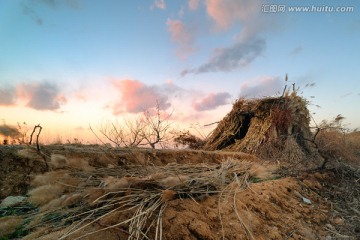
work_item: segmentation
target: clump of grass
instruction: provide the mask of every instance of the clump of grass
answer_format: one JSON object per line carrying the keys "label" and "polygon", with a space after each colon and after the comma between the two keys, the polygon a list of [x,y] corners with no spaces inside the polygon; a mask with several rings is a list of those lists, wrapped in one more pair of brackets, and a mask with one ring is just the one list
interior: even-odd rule
{"label": "clump of grass", "polygon": [[89,171],[93,170],[93,167],[90,166],[88,160],[83,158],[68,158],[67,161],[67,165],[72,168],[85,171]]}
{"label": "clump of grass", "polygon": [[314,141],[319,151],[325,160],[322,167],[329,163],[333,164],[340,161],[350,163],[360,164],[360,144],[356,141],[357,133],[349,133],[349,129],[347,129],[341,121],[345,118],[340,115],[339,114],[336,118],[329,122],[323,121],[317,129],[317,132]]}
{"label": "clump of grass", "polygon": [[33,187],[37,187],[45,185],[54,184],[58,181],[60,181],[64,179],[69,178],[69,174],[65,171],[61,170],[59,171],[54,171],[48,172],[44,174],[36,175],[32,180],[30,184]]}
{"label": "clump of grass", "polygon": [[9,235],[15,232],[18,227],[22,225],[23,220],[21,217],[17,216],[9,216],[5,217],[2,217],[0,220],[0,239],[7,239],[4,237],[9,237]]}
{"label": "clump of grass", "polygon": [[48,165],[50,165],[52,169],[61,169],[66,168],[67,164],[67,160],[68,161],[66,157],[62,155],[58,154],[52,154],[50,160],[50,164]]}
{"label": "clump of grass", "polygon": [[55,199],[59,198],[63,193],[64,191],[64,187],[58,184],[47,184],[49,185],[44,185],[31,190],[29,193],[30,197],[29,198],[29,202],[35,205],[40,206],[44,205]]}

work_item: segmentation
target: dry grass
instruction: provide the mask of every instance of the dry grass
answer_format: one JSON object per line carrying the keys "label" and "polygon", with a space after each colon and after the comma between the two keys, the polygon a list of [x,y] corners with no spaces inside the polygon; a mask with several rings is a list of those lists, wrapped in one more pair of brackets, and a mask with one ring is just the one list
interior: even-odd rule
{"label": "dry grass", "polygon": [[4,237],[12,233],[21,225],[23,220],[21,217],[17,216],[9,216],[5,217],[2,217],[0,221],[0,238]]}
{"label": "dry grass", "polygon": [[58,154],[52,154],[50,159],[50,163],[49,164],[51,168],[55,170],[56,169],[62,169],[66,168],[68,164],[67,159],[65,156]]}
{"label": "dry grass", "polygon": [[73,168],[79,170],[85,171],[89,171],[93,170],[93,167],[90,166],[88,160],[83,158],[69,158],[68,157],[67,162],[68,167]]}
{"label": "dry grass", "polygon": [[32,179],[31,184],[32,187],[37,187],[50,184],[54,184],[58,181],[69,178],[68,172],[62,170],[60,171],[53,171],[45,173],[46,174],[37,175]]}
{"label": "dry grass", "polygon": [[250,179],[251,177],[260,179],[264,180],[273,178],[274,177],[274,173],[276,170],[277,169],[276,166],[272,165],[266,165],[268,166],[261,165],[255,164],[257,165],[253,165],[249,170],[249,175]]}
{"label": "dry grass", "polygon": [[313,146],[304,139],[312,137],[309,126],[310,119],[306,101],[295,94],[289,94],[283,97],[256,99],[249,100],[245,99],[239,99],[233,106],[232,110],[219,124],[207,141],[204,147],[205,150],[213,150],[226,149],[254,154],[260,158],[267,159],[291,162],[291,163],[307,160],[309,152],[313,152]]}
{"label": "dry grass", "polygon": [[30,190],[28,194],[30,195],[29,199],[28,199],[30,203],[41,206],[46,204],[55,199],[57,199],[62,195],[64,191],[64,187],[58,184],[50,184],[46,185],[40,186],[34,189]]}
{"label": "dry grass", "polygon": [[17,151],[17,155],[21,157],[26,158],[30,160],[35,162],[37,161],[42,162],[44,161],[42,156],[34,149],[28,148],[24,149],[22,149]]}
{"label": "dry grass", "polygon": [[[102,232],[113,229],[124,229],[127,239],[162,239],[162,215],[169,201],[180,198],[189,198],[195,201],[201,201],[210,195],[217,194],[234,181],[240,189],[248,186],[242,182],[249,177],[248,173],[252,164],[229,159],[219,164],[197,164],[187,165],[169,164],[165,166],[127,166],[127,172],[119,171],[121,169],[94,169],[91,173],[72,171],[70,178],[77,176],[81,181],[76,188],[72,188],[68,194],[63,195],[67,187],[55,183],[37,187],[29,192],[31,202],[41,206],[40,215],[29,225],[32,229],[54,224],[60,225],[73,224],[65,230],[52,234],[58,239],[77,239],[81,238],[90,239]],[[45,178],[38,177],[36,185],[50,182]],[[253,169],[253,174],[258,174],[266,172],[259,169]],[[229,188],[228,192],[232,192],[234,188]],[[99,224],[102,228],[93,228]],[[47,216],[54,216],[51,220]],[[246,178],[241,177],[245,174]]]}
{"label": "dry grass", "polygon": [[337,129],[326,129],[320,131],[316,138],[316,142],[321,153],[325,155],[328,159],[329,164],[334,164],[339,161],[344,161],[349,164],[359,167],[360,165],[360,142],[357,137],[355,133],[350,133],[352,134],[342,132]]}

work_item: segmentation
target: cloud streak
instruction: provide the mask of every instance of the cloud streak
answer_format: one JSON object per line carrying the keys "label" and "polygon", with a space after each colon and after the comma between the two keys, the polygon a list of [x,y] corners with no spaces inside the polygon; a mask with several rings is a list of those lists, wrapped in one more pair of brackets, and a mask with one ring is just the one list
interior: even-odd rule
{"label": "cloud streak", "polygon": [[223,31],[231,29],[235,24],[239,24],[242,27],[240,33],[234,37],[234,41],[230,46],[214,49],[212,55],[209,60],[197,67],[186,69],[181,72],[182,77],[188,74],[197,74],[211,72],[227,72],[242,69],[250,64],[265,52],[266,46],[266,41],[262,34],[270,29],[275,29],[278,25],[274,22],[275,18],[271,15],[261,14],[261,1],[245,0],[206,0],[204,1],[207,14],[212,19],[215,24],[215,29],[218,31]]}
{"label": "cloud streak", "polygon": [[194,52],[194,50],[193,43],[194,43],[192,34],[190,32],[183,22],[179,20],[176,20],[168,19],[166,23],[168,27],[168,31],[170,32],[172,41],[176,43],[178,46],[177,55],[181,58],[187,58],[188,56]]}
{"label": "cloud streak", "polygon": [[67,8],[73,9],[75,10],[80,9],[80,4],[78,0],[65,0],[67,1],[61,0],[24,0],[21,4],[21,9],[22,7],[23,14],[29,16],[37,25],[42,26],[44,23],[44,21],[40,14],[35,10],[37,6],[38,5],[42,5],[53,9],[57,9],[62,5]]}
{"label": "cloud streak", "polygon": [[251,63],[259,56],[264,52],[266,45],[265,39],[255,39],[255,40],[247,42],[242,41],[237,43],[230,47],[216,49],[214,53],[212,58],[206,63],[197,68],[192,69],[188,69],[181,72],[181,75],[184,76],[190,73],[196,74],[210,72],[217,72],[219,71],[228,72],[248,66]]}
{"label": "cloud streak", "polygon": [[194,101],[192,105],[195,110],[198,111],[203,111],[212,110],[220,106],[228,104],[231,96],[229,93],[225,92],[222,92],[218,93],[211,93],[206,96],[200,100],[198,101]]}
{"label": "cloud streak", "polygon": [[37,25],[42,26],[43,24],[43,20],[36,11],[35,11],[30,7],[24,4],[23,3],[22,8],[23,14],[29,16]]}
{"label": "cloud streak", "polygon": [[298,55],[303,49],[302,46],[299,46],[295,48],[290,52],[290,56],[291,55],[294,57]]}

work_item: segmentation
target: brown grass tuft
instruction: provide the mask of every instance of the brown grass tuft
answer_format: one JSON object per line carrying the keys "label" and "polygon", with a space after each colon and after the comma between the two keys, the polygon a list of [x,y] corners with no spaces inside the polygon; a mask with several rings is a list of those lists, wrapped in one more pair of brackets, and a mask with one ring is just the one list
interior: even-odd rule
{"label": "brown grass tuft", "polygon": [[185,185],[186,181],[190,180],[189,179],[189,176],[181,175],[177,176],[170,176],[160,180],[159,182],[166,188],[169,188],[180,185]]}
{"label": "brown grass tuft", "polygon": [[8,216],[6,217],[2,217],[0,220],[0,238],[8,239],[4,237],[12,233],[21,225],[23,220],[21,217],[17,216]]}
{"label": "brown grass tuft", "polygon": [[50,184],[53,184],[62,179],[68,178],[69,176],[67,172],[63,171],[52,171],[44,174],[38,175],[35,176],[31,182],[30,186],[31,185],[33,187],[37,187]]}
{"label": "brown grass tuft", "polygon": [[29,198],[29,202],[33,204],[42,206],[48,203],[53,200],[58,198],[63,194],[64,190],[63,186],[62,186],[58,184],[49,184],[47,185],[41,186],[31,190],[29,192],[30,197]]}
{"label": "brown grass tuft", "polygon": [[45,235],[48,234],[51,228],[48,226],[44,227],[41,227],[37,229],[33,232],[26,236],[21,239],[23,240],[30,240],[39,239],[40,237]]}
{"label": "brown grass tuft", "polygon": [[92,189],[88,189],[87,192],[88,198],[87,202],[90,206],[94,204],[95,204],[94,201],[105,194],[106,191],[103,189],[98,188],[94,188]]}
{"label": "brown grass tuft", "polygon": [[68,161],[66,157],[62,155],[58,154],[52,154],[51,156],[51,160],[49,165],[50,165],[52,169],[61,169],[65,168],[68,164],[67,163]]}
{"label": "brown grass tuft", "polygon": [[273,166],[265,166],[257,164],[254,164],[249,170],[249,177],[254,177],[265,180],[265,179],[269,179],[273,177],[274,176],[273,173],[276,169],[276,166],[272,165]]}
{"label": "brown grass tuft", "polygon": [[72,205],[76,203],[78,203],[82,202],[82,200],[84,196],[82,194],[78,193],[74,193],[69,196],[63,201],[62,206],[67,206],[65,207]]}
{"label": "brown grass tuft", "polygon": [[112,184],[109,184],[108,188],[113,189],[121,189],[128,188],[130,185],[130,183],[127,177],[122,177],[124,178],[116,179],[115,180]]}
{"label": "brown grass tuft", "polygon": [[64,200],[64,195],[60,196],[62,197],[56,198],[54,199],[44,205],[40,208],[40,212],[44,212],[59,208],[60,207],[62,207],[63,203],[65,199]]}
{"label": "brown grass tuft", "polygon": [[93,167],[90,166],[88,160],[83,158],[69,158],[67,161],[69,167],[74,168],[76,169],[85,171],[89,171],[93,170]]}
{"label": "brown grass tuft", "polygon": [[39,154],[36,150],[32,149],[25,148],[27,149],[22,149],[17,151],[17,155],[23,158],[25,158],[29,159],[33,161],[38,161],[42,162],[44,161],[41,155],[39,155]]}
{"label": "brown grass tuft", "polygon": [[337,161],[344,161],[348,163],[356,166],[360,166],[360,146],[359,142],[354,139],[356,139],[355,135],[347,133],[342,132],[337,129],[326,129],[320,131],[315,140],[318,145],[319,151],[329,159],[327,160],[334,163]]}

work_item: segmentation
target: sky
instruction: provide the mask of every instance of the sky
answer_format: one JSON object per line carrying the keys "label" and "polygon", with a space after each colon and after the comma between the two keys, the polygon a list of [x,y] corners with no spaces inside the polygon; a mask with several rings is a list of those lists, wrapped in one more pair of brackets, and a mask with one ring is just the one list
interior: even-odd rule
{"label": "sky", "polygon": [[299,89],[299,93],[310,101],[309,108],[316,123],[342,114],[348,127],[353,129],[360,127],[360,113],[358,109],[360,97],[360,1],[312,0],[124,0],[0,0],[0,119],[8,125],[26,122],[29,128],[37,124],[42,124],[46,138],[79,139],[90,139],[89,125],[96,127],[101,121],[139,115],[159,102],[162,110],[170,112],[179,129],[207,124],[219,121],[229,112],[235,100],[241,97],[254,98],[280,95],[285,85],[285,75],[288,74],[289,84],[295,83]]}

